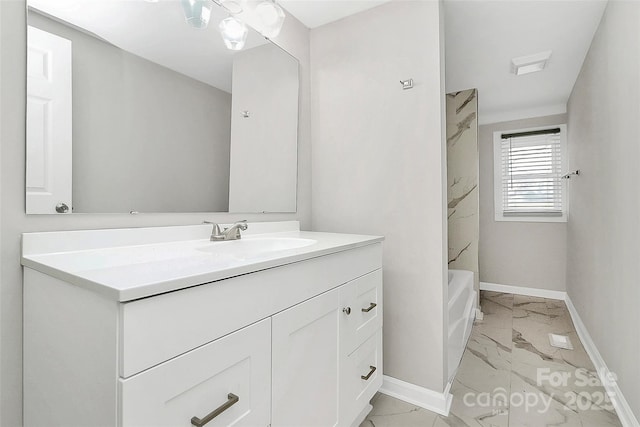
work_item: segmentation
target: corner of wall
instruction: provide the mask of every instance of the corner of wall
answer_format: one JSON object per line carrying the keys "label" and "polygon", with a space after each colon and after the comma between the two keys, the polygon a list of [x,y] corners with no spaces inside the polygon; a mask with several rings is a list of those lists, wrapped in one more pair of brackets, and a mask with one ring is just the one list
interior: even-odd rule
{"label": "corner of wall", "polygon": [[442,192],[441,196],[442,210],[441,227],[442,237],[442,308],[442,360],[442,379],[441,384],[442,390],[446,391],[448,380],[448,311],[445,309],[448,305],[448,226],[447,203],[448,197],[447,168],[447,144],[446,89],[445,54],[446,50],[445,41],[445,19],[444,0],[438,0],[439,44],[440,80],[440,130],[441,152],[441,168]]}
{"label": "corner of wall", "polygon": [[300,63],[300,87],[298,137],[298,170],[297,193],[297,218],[300,222],[302,230],[312,230],[311,166],[312,160],[311,155],[312,151],[311,128],[311,78],[310,29],[292,15],[286,12],[285,24],[279,36],[274,39],[275,43],[294,55]]}
{"label": "corner of wall", "polygon": [[[313,230],[384,235],[385,310],[389,315],[385,324],[385,375],[439,392],[445,388],[446,366],[444,348],[447,336],[445,327],[446,269],[446,159],[444,140],[444,96],[442,11],[440,2],[401,2],[387,3],[312,30],[311,34],[313,155],[312,164]],[[413,78],[417,84],[410,90],[402,90],[397,80]],[[408,221],[415,225],[409,232],[396,224]],[[399,39],[411,41],[398,43]]]}
{"label": "corner of wall", "polygon": [[640,196],[636,187],[640,179],[640,171],[638,167],[640,128],[638,124],[640,107],[640,3],[632,1],[609,1],[606,7],[569,99],[568,107],[569,135],[569,157],[571,169],[580,169],[580,176],[570,180],[571,209],[567,234],[567,284],[568,294],[588,333],[599,353],[598,359],[617,375],[617,382],[636,418],[640,416],[640,368],[637,362],[637,355],[640,351],[638,336],[640,289],[637,285],[640,269],[637,258],[640,251],[640,229],[636,215],[640,207]]}
{"label": "corner of wall", "polygon": [[[0,53],[0,146],[2,146],[4,138],[3,131],[3,122],[2,118],[3,104],[3,73],[3,57]],[[3,26],[3,2],[0,2],[0,52],[3,52],[3,41],[4,39],[1,34]],[[0,252],[2,251],[3,233],[2,221],[3,207],[3,202],[0,196]],[[0,319],[2,319],[2,295],[3,279],[2,271],[3,269],[2,262],[0,262]],[[0,150],[0,188],[1,190],[2,174],[3,169],[2,164],[2,150]],[[2,401],[1,397],[3,389],[1,385],[2,383],[2,369],[0,365],[0,402]],[[3,409],[0,403],[0,424],[2,424],[2,413]],[[2,339],[0,339],[0,356],[2,353],[2,345],[3,347]],[[0,330],[0,337],[2,333]]]}

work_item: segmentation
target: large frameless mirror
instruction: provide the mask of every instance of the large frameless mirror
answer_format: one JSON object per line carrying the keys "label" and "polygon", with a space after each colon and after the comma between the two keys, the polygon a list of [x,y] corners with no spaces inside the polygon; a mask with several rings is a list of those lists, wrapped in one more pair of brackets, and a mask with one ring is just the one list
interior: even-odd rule
{"label": "large frameless mirror", "polygon": [[209,0],[28,0],[27,133],[26,210],[28,214],[162,212],[296,212],[298,97],[298,63],[295,58]]}

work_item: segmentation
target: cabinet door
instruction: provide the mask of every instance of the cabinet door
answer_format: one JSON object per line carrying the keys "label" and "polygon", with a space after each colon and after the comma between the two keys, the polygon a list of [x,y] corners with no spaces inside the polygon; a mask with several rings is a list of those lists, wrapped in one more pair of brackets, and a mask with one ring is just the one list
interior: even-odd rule
{"label": "cabinet door", "polygon": [[295,306],[272,317],[272,333],[273,337],[272,352],[273,363],[272,380],[272,423],[274,427],[287,426],[305,427],[320,426],[325,427],[338,425],[339,380],[338,375],[339,327],[340,308],[339,289],[335,289]]}
{"label": "cabinet door", "polygon": [[218,414],[207,423],[207,427],[232,426],[267,426],[270,422],[270,402],[271,336],[270,319],[266,319],[129,378],[120,380],[121,409],[120,414],[122,426],[192,426],[192,418],[205,419],[217,409]]}
{"label": "cabinet door", "polygon": [[382,326],[382,270],[379,269],[349,282],[340,288],[341,305],[345,310],[341,318],[341,354],[350,354]]}

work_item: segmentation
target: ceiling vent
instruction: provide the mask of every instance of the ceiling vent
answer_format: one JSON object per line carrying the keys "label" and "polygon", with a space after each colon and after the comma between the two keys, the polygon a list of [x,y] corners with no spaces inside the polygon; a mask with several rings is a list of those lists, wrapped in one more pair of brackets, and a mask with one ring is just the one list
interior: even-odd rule
{"label": "ceiling vent", "polygon": [[513,73],[517,75],[522,75],[531,73],[541,71],[546,67],[548,61],[551,57],[552,51],[546,51],[535,54],[514,58],[511,60]]}

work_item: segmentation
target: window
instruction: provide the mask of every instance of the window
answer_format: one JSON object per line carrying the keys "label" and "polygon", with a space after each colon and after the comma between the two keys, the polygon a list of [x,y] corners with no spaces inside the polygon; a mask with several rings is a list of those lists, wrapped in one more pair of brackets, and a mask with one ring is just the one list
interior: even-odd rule
{"label": "window", "polygon": [[567,204],[566,189],[566,180],[561,178],[566,168],[566,125],[559,126],[494,133],[494,179],[495,217],[496,221],[525,221],[562,222],[566,221]]}

